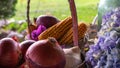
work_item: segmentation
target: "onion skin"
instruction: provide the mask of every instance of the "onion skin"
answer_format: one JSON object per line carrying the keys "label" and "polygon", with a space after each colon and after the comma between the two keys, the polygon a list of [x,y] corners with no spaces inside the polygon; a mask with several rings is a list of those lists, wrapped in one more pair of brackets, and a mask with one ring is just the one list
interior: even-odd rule
{"label": "onion skin", "polygon": [[25,62],[25,55],[28,48],[34,43],[36,42],[33,40],[26,40],[22,42],[19,44],[20,49],[22,53],[22,58],[21,63]]}
{"label": "onion skin", "polygon": [[16,68],[17,66],[18,65],[20,52],[18,43],[11,38],[4,38],[0,40],[0,68]]}
{"label": "onion skin", "polygon": [[46,27],[47,28],[48,28],[55,24],[59,22],[59,21],[56,17],[47,15],[41,15],[37,18],[36,23],[37,27],[40,25],[42,25]]}
{"label": "onion skin", "polygon": [[80,52],[81,54],[80,49],[78,46],[73,46],[75,47],[65,48],[63,49],[65,53],[66,61],[66,63],[65,68],[78,68],[76,67],[82,63],[81,56]]}
{"label": "onion skin", "polygon": [[28,49],[26,53],[26,58],[27,64],[28,64],[30,68],[64,68],[66,62],[64,52],[60,46],[55,39],[51,38],[52,39],[47,39],[38,41],[32,44]]}
{"label": "onion skin", "polygon": [[29,68],[27,64],[26,63],[25,61],[21,66],[17,67],[20,68]]}

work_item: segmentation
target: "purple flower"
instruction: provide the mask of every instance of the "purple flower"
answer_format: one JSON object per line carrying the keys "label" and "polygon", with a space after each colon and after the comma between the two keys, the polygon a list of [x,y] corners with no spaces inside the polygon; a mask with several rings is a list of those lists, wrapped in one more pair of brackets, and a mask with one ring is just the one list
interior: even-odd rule
{"label": "purple flower", "polygon": [[120,37],[116,42],[116,44],[118,44],[117,46],[119,49],[120,45]]}
{"label": "purple flower", "polygon": [[38,40],[38,36],[45,30],[46,30],[46,27],[42,25],[38,25],[40,26],[36,29],[38,30],[33,30],[31,34],[32,35],[32,39],[37,41]]}
{"label": "purple flower", "polygon": [[118,24],[113,24],[113,27],[119,27],[120,25]]}
{"label": "purple flower", "polygon": [[115,24],[120,26],[120,18],[118,18],[115,20]]}
{"label": "purple flower", "polygon": [[112,12],[106,13],[103,17],[102,24],[101,24],[102,26],[99,32],[98,33],[98,40],[94,45],[90,45],[90,49],[89,50],[86,54],[86,61],[92,62],[90,63],[94,66],[93,67],[97,68],[95,67],[100,68],[119,68],[120,66],[120,53],[119,55],[120,51],[120,8],[118,8],[111,11]]}
{"label": "purple flower", "polygon": [[109,22],[109,20],[111,16],[111,14],[112,16],[114,12],[112,11],[110,12],[106,13],[108,14],[103,15],[102,22],[102,24],[105,24],[108,20]]}
{"label": "purple flower", "polygon": [[111,25],[109,26],[119,27],[120,25],[120,8],[115,8],[117,9],[114,9],[111,11],[105,14],[102,18],[102,24],[100,25],[104,26],[108,26]]}
{"label": "purple flower", "polygon": [[120,12],[118,10],[116,13],[116,17],[119,18],[120,18]]}

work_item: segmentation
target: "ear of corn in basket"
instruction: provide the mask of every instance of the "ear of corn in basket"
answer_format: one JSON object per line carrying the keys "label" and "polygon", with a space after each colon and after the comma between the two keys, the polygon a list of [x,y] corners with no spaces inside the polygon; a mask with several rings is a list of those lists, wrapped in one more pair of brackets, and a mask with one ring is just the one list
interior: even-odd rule
{"label": "ear of corn in basket", "polygon": [[[69,30],[59,41],[60,44],[69,44],[73,43],[73,29],[72,28],[70,29]],[[87,25],[85,23],[81,22],[80,24],[79,22],[78,29],[78,40],[82,39],[82,37],[83,39],[87,30]]]}
{"label": "ear of corn in basket", "polygon": [[72,27],[72,17],[67,17],[67,18],[63,20],[58,23],[57,23],[46,30],[39,35],[38,38],[39,40],[48,38],[49,37],[53,37],[57,39],[58,40]]}

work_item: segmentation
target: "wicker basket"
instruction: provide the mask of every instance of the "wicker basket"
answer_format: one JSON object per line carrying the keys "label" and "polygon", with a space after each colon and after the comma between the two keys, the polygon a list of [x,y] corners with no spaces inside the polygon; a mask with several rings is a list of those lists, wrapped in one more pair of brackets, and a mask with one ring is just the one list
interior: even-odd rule
{"label": "wicker basket", "polygon": [[[86,42],[84,43],[84,42],[80,42],[80,44],[82,44],[82,47],[80,45],[79,48],[81,49],[81,59],[82,59],[82,63],[77,66],[76,66],[77,68],[92,68],[91,64],[88,62],[85,61],[85,53],[84,50],[82,50],[82,49],[84,49],[84,46]],[[71,13],[74,22],[75,22],[75,20],[78,20],[76,19],[77,18],[77,16],[75,16],[76,15],[76,9],[73,9],[76,8],[75,6],[74,7],[70,5]],[[30,26],[29,25],[30,24],[30,20],[29,20],[29,8],[30,8],[30,0],[28,0],[28,6],[27,6],[27,18],[28,20],[27,21],[28,21],[28,27],[30,32],[30,28],[29,28]],[[74,36],[75,36],[75,34],[78,35],[78,34],[76,34],[77,32],[76,33],[73,33],[74,35],[73,36],[74,37],[73,40],[74,40],[74,43],[76,42],[75,40],[75,37]],[[76,24],[73,23],[73,28]],[[79,41],[76,38],[77,42],[79,43]],[[68,0],[73,2],[74,0]],[[74,4],[75,5],[75,4]],[[74,14],[75,14],[75,15]],[[76,21],[77,22],[77,21]],[[76,30],[77,30],[77,29]],[[79,44],[78,45],[79,45]]]}

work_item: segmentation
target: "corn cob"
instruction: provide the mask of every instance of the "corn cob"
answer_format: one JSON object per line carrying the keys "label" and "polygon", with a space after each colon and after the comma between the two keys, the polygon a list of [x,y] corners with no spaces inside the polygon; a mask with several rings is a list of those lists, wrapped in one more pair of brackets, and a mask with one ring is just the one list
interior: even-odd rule
{"label": "corn cob", "polygon": [[[58,41],[61,45],[65,44],[69,44],[73,43],[73,29],[72,28],[59,40]],[[78,26],[78,40],[79,40],[84,37],[87,30],[87,25],[83,23],[80,23]]]}
{"label": "corn cob", "polygon": [[66,32],[67,31],[72,27],[72,17],[69,17],[67,18],[52,26],[40,34],[38,37],[39,40],[49,38],[47,37],[52,37],[56,38],[56,40],[60,39]]}

